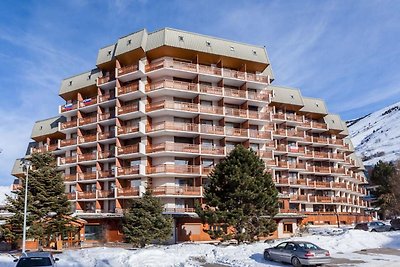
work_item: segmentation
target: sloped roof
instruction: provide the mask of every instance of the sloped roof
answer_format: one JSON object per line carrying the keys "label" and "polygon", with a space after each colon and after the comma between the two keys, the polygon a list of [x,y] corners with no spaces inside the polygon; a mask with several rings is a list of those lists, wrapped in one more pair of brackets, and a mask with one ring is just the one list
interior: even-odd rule
{"label": "sloped roof", "polygon": [[62,81],[61,86],[59,93],[60,95],[77,90],[81,88],[83,88],[96,85],[96,81],[98,77],[100,77],[102,73],[99,69],[93,69],[93,70],[82,73],[78,75],[67,78]]}
{"label": "sloped roof", "polygon": [[269,86],[268,88],[273,90],[272,102],[286,104],[300,106],[304,106],[303,98],[299,89],[280,86]]}
{"label": "sloped roof", "polygon": [[57,116],[55,117],[54,117],[38,121],[34,124],[31,135],[31,138],[34,139],[38,137],[44,136],[55,133],[58,131],[58,124],[59,122],[63,122],[65,121],[65,117],[61,116]]}
{"label": "sloped roof", "polygon": [[21,159],[16,159],[13,166],[11,173],[11,175],[16,176],[20,175],[24,173],[23,168],[22,161],[23,163],[23,158],[19,158]]}
{"label": "sloped roof", "polygon": [[323,115],[327,115],[328,114],[325,102],[321,99],[316,98],[304,97],[303,96],[303,101],[304,105],[300,110],[301,112],[308,113],[315,113]]}
{"label": "sloped roof", "polygon": [[339,115],[333,114],[329,114],[324,117],[324,118],[325,123],[328,125],[328,129],[333,130],[341,131],[345,130],[343,128],[342,121]]}

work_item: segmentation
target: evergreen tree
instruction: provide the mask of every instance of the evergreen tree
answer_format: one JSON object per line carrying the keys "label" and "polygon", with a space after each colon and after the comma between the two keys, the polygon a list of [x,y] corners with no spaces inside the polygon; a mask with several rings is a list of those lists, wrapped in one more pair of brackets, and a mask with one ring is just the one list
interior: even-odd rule
{"label": "evergreen tree", "polygon": [[[65,231],[74,229],[68,224],[71,220],[71,207],[69,202],[65,193],[65,188],[61,174],[57,169],[55,158],[49,153],[33,153],[30,159],[32,168],[29,172],[28,185],[28,194],[27,225],[28,229],[27,234],[27,238],[34,238],[46,242],[52,240],[56,240],[57,236]],[[15,199],[7,195],[7,209],[15,215],[7,219],[7,223],[11,227],[13,235],[12,239],[16,240],[22,238],[22,236],[25,190],[25,186],[26,176],[22,180],[22,187],[17,193]]]}
{"label": "evergreen tree", "polygon": [[128,209],[124,212],[123,223],[123,231],[126,241],[136,247],[142,247],[153,242],[162,242],[167,240],[171,237],[172,231],[172,218],[162,214],[163,210],[163,206],[161,202],[158,198],[153,197],[150,191],[147,191],[142,198],[132,200]]}
{"label": "evergreen tree", "polygon": [[208,224],[211,229],[207,231],[213,238],[220,237],[224,239],[234,238],[240,242],[245,241],[254,241],[263,236],[267,236],[276,229],[276,224],[273,218],[278,213],[278,202],[277,197],[278,193],[273,182],[271,175],[266,172],[263,160],[258,157],[255,152],[238,145],[224,160],[217,164],[212,172],[208,177],[208,183],[204,189],[204,200],[206,205],[203,207],[197,206],[196,211],[203,222]]}

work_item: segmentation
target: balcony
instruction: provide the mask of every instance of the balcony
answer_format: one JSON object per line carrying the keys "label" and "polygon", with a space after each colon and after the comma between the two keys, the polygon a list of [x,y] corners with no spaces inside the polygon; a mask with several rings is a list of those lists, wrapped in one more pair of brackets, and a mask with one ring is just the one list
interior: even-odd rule
{"label": "balcony", "polygon": [[135,92],[139,90],[139,84],[138,82],[134,82],[122,86],[117,89],[118,90],[118,94],[119,96],[130,93]]}
{"label": "balcony", "polygon": [[120,176],[137,175],[139,174],[139,165],[135,165],[137,166],[120,167],[117,170],[117,175]]}
{"label": "balcony", "polygon": [[170,109],[183,111],[194,112],[198,112],[198,104],[192,103],[168,101],[159,101],[161,102],[157,102],[146,105],[146,112],[149,112],[164,109]]}
{"label": "balcony", "polygon": [[246,109],[242,109],[234,108],[225,107],[225,115],[227,116],[231,116],[238,117],[247,118],[247,111]]}
{"label": "balcony", "polygon": [[246,91],[244,90],[232,89],[228,88],[224,88],[224,96],[231,97],[242,98],[246,98]]}
{"label": "balcony", "polygon": [[98,102],[101,103],[114,99],[114,96],[109,93],[106,94],[100,95],[98,96],[98,100],[99,98]]}
{"label": "balcony", "polygon": [[68,157],[60,157],[60,163],[61,165],[68,164],[76,163],[77,161],[77,157],[75,156],[70,156]]}
{"label": "balcony", "polygon": [[84,172],[82,173],[78,173],[78,180],[91,180],[96,179],[96,172]]}
{"label": "balcony", "polygon": [[243,137],[248,137],[248,129],[234,128],[226,128],[225,131],[226,135],[232,136]]}
{"label": "balcony", "polygon": [[96,153],[84,153],[82,154],[78,154],[78,161],[80,162],[85,161],[96,160]]}
{"label": "balcony", "polygon": [[271,139],[272,137],[271,132],[269,131],[264,131],[254,130],[250,129],[249,132],[249,136],[250,138],[267,139]]}
{"label": "balcony", "polygon": [[46,144],[45,146],[37,147],[32,147],[31,152],[32,153],[43,153],[48,151],[47,146]]}
{"label": "balcony", "polygon": [[64,175],[64,180],[69,182],[74,181],[76,181],[77,175],[75,174],[71,174],[67,175]]}
{"label": "balcony", "polygon": [[200,166],[196,165],[182,165],[166,164],[162,164],[164,165],[153,166],[149,166],[147,169],[147,174],[158,174],[162,173],[162,174],[166,173],[185,174],[192,175],[194,174],[199,175],[200,173]]}
{"label": "balcony", "polygon": [[78,199],[95,199],[96,197],[96,192],[94,191],[84,191],[82,192],[77,192]]}
{"label": "balcony", "polygon": [[137,153],[139,152],[139,144],[132,144],[134,145],[130,145],[119,147],[118,146],[117,152],[118,150],[118,155],[123,155]]}
{"label": "balcony", "polygon": [[202,145],[200,146],[201,150],[201,154],[205,154],[214,155],[224,156],[225,155],[225,151],[224,147],[220,146]]}
{"label": "balcony", "polygon": [[268,120],[270,120],[270,113],[266,112],[261,112],[249,110],[249,116],[248,114],[249,119]]}
{"label": "balcony", "polygon": [[99,114],[98,117],[99,117],[99,121],[103,121],[115,118],[114,114],[112,114],[108,112],[108,113]]}
{"label": "balcony", "polygon": [[114,198],[114,190],[97,190],[97,194],[98,198]]}
{"label": "balcony", "polygon": [[222,115],[224,114],[223,107],[219,106],[212,106],[200,105],[200,112],[202,113],[206,113],[213,114]]}
{"label": "balcony", "polygon": [[139,106],[136,102],[136,104],[123,105],[120,107],[118,107],[118,115],[127,114],[127,113],[136,112],[139,110]]}
{"label": "balcony", "polygon": [[97,103],[97,97],[95,96],[93,97],[87,98],[79,102],[79,107],[82,108],[84,107],[93,105]]}
{"label": "balcony", "polygon": [[331,183],[330,182],[318,181],[313,181],[312,183],[312,180],[309,184],[309,185],[319,188],[329,188],[331,187]]}
{"label": "balcony", "polygon": [[329,196],[310,196],[310,202],[316,202],[325,203],[329,203],[333,202],[333,197]]}
{"label": "balcony", "polygon": [[289,113],[284,113],[281,112],[273,114],[273,119],[278,120],[290,122],[301,123],[303,123],[303,116],[300,116],[295,114]]}
{"label": "balcony", "polygon": [[97,121],[97,116],[95,115],[90,116],[81,118],[79,118],[79,125],[81,126],[93,123],[96,123]]}
{"label": "balcony", "polygon": [[67,146],[76,145],[77,143],[77,139],[75,138],[70,138],[72,139],[68,139],[60,140],[60,147],[63,147]]}
{"label": "balcony", "polygon": [[164,211],[163,212],[168,214],[171,213],[193,213],[195,212],[195,208],[191,207],[186,207],[182,208],[164,208]]}
{"label": "balcony", "polygon": [[299,201],[308,202],[308,195],[293,195],[290,197],[290,201]]}
{"label": "balcony", "polygon": [[101,170],[99,171],[98,172],[98,177],[101,178],[106,178],[115,177],[115,175],[114,171],[110,170]]}
{"label": "balcony", "polygon": [[97,80],[97,85],[100,86],[112,81],[116,79],[115,78],[110,76],[104,76],[102,77],[98,77]]}
{"label": "balcony", "polygon": [[168,152],[173,152],[194,153],[199,153],[199,145],[191,144],[178,143],[168,142],[164,142],[166,143],[155,144],[157,145],[152,145],[147,147],[147,153]]}
{"label": "balcony", "polygon": [[78,136],[78,139],[80,144],[84,143],[95,142],[97,139],[97,135],[95,134],[91,134],[93,135]]}
{"label": "balcony", "polygon": [[178,61],[170,59],[166,59],[159,61],[148,64],[145,68],[147,73],[156,70],[164,68],[176,69],[181,70],[193,72],[197,72],[197,68],[196,64],[192,64],[192,63]]}
{"label": "balcony", "polygon": [[74,121],[70,121],[64,122],[60,124],[61,126],[61,128],[62,130],[72,128],[77,126],[77,122],[75,119]]}
{"label": "balcony", "polygon": [[118,127],[118,130],[117,131],[119,135],[123,134],[127,134],[139,132],[139,124],[132,126],[124,126]]}
{"label": "balcony", "polygon": [[129,65],[118,68],[117,72],[118,74],[118,76],[120,76],[134,72],[138,70],[138,65],[134,64],[136,65]]}
{"label": "balcony", "polygon": [[103,159],[107,159],[115,157],[114,151],[113,151],[107,150],[109,151],[99,151],[98,154],[98,158],[99,160]]}
{"label": "balcony", "polygon": [[315,135],[312,139],[314,143],[322,144],[326,144],[327,146],[328,142],[328,138],[324,137],[315,137]]}
{"label": "balcony", "polygon": [[257,155],[261,158],[272,159],[272,151],[262,150],[258,150],[256,151],[255,151]]}
{"label": "balcony", "polygon": [[98,133],[98,140],[104,140],[108,139],[113,138],[115,137],[114,132],[115,131],[105,131],[107,132]]}
{"label": "balcony", "polygon": [[117,191],[117,196],[120,197],[132,197],[139,196],[139,187],[128,187],[124,188],[118,188]]}
{"label": "balcony", "polygon": [[200,84],[199,87],[201,93],[208,94],[216,95],[221,96],[223,95],[223,88],[221,87],[212,86],[208,85]]}
{"label": "balcony", "polygon": [[69,111],[76,110],[78,106],[77,103],[68,103],[66,104],[61,106],[61,112],[63,113]]}
{"label": "balcony", "polygon": [[163,121],[165,122],[160,122],[152,125],[148,125],[147,130],[148,132],[152,132],[164,130],[178,131],[191,132],[197,132],[199,131],[198,124],[189,123],[185,123],[171,122]]}
{"label": "balcony", "polygon": [[189,186],[157,186],[159,187],[154,187],[151,189],[154,196],[160,196],[164,195],[169,196],[169,195],[178,196],[200,196],[201,194],[201,187]]}
{"label": "balcony", "polygon": [[330,156],[328,152],[313,151],[313,157],[316,158],[322,159],[326,159],[330,158]]}
{"label": "balcony", "polygon": [[250,73],[246,73],[247,77],[247,80],[250,81],[265,83],[269,83],[268,76],[259,75],[259,74]]}
{"label": "balcony", "polygon": [[209,134],[224,135],[224,127],[220,126],[209,125],[205,124],[200,124],[200,132],[205,134]]}
{"label": "balcony", "polygon": [[328,124],[319,122],[311,121],[311,122],[311,128],[326,130],[327,130],[327,125]]}
{"label": "balcony", "polygon": [[71,193],[67,193],[67,199],[70,200],[76,200],[76,192],[69,192]]}
{"label": "balcony", "polygon": [[198,92],[198,85],[195,83],[191,83],[178,81],[170,80],[165,80],[163,81],[156,82],[149,84],[146,85],[146,92],[150,92],[165,88],[175,89],[185,91]]}

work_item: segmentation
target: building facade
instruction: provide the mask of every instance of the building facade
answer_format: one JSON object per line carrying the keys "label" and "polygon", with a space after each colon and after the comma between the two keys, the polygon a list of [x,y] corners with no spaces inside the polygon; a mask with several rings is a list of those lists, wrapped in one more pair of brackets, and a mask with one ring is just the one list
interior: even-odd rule
{"label": "building facade", "polygon": [[[164,212],[174,217],[174,237],[175,241],[198,240],[210,240],[194,211],[194,202],[202,200],[203,186],[212,168],[238,144],[254,150],[265,162],[279,190],[281,209],[277,217],[278,227],[277,236],[285,236],[295,231],[300,222],[317,225],[330,224],[347,224],[370,219],[364,212],[369,204],[362,199],[366,192],[362,185],[366,183],[362,163],[355,155],[345,124],[338,115],[329,114],[324,102],[319,99],[303,97],[298,89],[270,85],[274,78],[265,48],[172,29],[166,28],[152,33],[142,30],[119,39],[116,43],[99,50],[95,69],[63,80],[59,93],[66,103],[59,107],[59,117],[36,122],[32,134],[33,143],[27,152],[50,151],[57,157],[59,169],[63,171],[67,193],[75,214],[87,221],[86,232],[88,240],[120,241],[123,237],[120,228],[122,212],[130,199],[139,198],[148,187],[165,205]],[[22,175],[17,163],[12,173],[17,177]]]}

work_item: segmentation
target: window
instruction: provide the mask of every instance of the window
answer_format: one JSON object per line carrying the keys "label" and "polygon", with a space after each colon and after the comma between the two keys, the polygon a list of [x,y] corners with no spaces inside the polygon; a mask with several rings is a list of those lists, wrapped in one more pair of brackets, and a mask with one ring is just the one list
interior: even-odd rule
{"label": "window", "polygon": [[211,139],[204,139],[200,140],[202,141],[202,146],[209,147],[213,147],[214,145],[214,141]]}
{"label": "window", "polygon": [[284,223],[283,226],[283,232],[286,233],[293,233],[293,224],[291,223]]}
{"label": "window", "polygon": [[131,45],[131,39],[130,39],[128,40],[127,41],[127,45]]}
{"label": "window", "polygon": [[211,46],[211,42],[210,41],[206,41],[206,46],[210,46],[209,47]]}
{"label": "window", "polygon": [[257,55],[257,53],[254,49],[252,52],[253,52],[253,55]]}
{"label": "window", "polygon": [[72,80],[70,81],[69,82],[69,86],[73,85],[72,84]]}
{"label": "window", "polygon": [[88,240],[99,240],[103,238],[103,230],[101,225],[85,225],[85,239]]}
{"label": "window", "polygon": [[230,46],[230,51],[234,52],[235,50],[234,46]]}
{"label": "window", "polygon": [[179,37],[178,35],[178,40],[180,41],[184,41],[184,37],[180,35]]}
{"label": "window", "polygon": [[214,160],[212,159],[202,159],[202,166],[206,167],[210,167],[214,165]]}
{"label": "window", "polygon": [[110,56],[111,56],[111,52],[113,51],[109,50],[108,49],[107,55]]}
{"label": "window", "polygon": [[276,248],[281,249],[285,248],[287,244],[287,242],[283,242],[283,243],[277,245]]}

